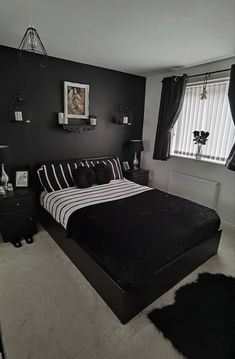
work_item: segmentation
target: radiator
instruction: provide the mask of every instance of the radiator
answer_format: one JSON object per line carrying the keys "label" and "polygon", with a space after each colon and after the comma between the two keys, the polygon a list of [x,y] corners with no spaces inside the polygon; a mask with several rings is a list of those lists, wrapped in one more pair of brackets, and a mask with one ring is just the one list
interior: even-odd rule
{"label": "radiator", "polygon": [[217,202],[219,191],[219,182],[214,181],[198,177],[196,177],[177,172],[171,172],[170,175],[168,192],[177,196],[185,198],[213,209],[216,209]]}

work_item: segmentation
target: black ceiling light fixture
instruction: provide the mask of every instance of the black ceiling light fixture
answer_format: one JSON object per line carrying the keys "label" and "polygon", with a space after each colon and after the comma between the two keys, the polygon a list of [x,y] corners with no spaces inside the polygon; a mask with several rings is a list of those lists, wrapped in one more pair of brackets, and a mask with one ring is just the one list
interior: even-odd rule
{"label": "black ceiling light fixture", "polygon": [[40,67],[45,68],[47,67],[47,53],[45,48],[36,29],[32,24],[31,0],[29,0],[29,12],[30,24],[25,33],[23,37],[19,46],[19,57],[21,62],[25,67],[29,67],[35,62],[39,61],[39,63]]}

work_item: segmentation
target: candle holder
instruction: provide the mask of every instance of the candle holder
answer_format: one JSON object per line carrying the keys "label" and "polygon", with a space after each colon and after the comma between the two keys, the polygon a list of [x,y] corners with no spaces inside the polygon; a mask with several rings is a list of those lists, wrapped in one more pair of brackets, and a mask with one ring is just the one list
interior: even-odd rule
{"label": "candle holder", "polygon": [[126,125],[132,125],[133,117],[133,113],[129,108],[127,104],[120,104],[119,106],[119,110],[117,115],[116,120],[115,122],[119,124]]}
{"label": "candle holder", "polygon": [[10,119],[12,122],[25,123],[30,123],[31,121],[31,109],[28,103],[24,100],[22,98],[19,93],[16,93],[13,95],[14,101],[9,107],[9,113]]}

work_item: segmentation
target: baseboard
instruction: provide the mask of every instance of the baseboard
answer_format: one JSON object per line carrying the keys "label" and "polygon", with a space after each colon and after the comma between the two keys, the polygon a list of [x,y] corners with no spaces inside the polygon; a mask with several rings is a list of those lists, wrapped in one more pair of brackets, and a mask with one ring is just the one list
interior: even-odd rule
{"label": "baseboard", "polygon": [[223,229],[227,229],[233,232],[235,232],[235,224],[230,223],[225,221],[221,221],[221,228]]}

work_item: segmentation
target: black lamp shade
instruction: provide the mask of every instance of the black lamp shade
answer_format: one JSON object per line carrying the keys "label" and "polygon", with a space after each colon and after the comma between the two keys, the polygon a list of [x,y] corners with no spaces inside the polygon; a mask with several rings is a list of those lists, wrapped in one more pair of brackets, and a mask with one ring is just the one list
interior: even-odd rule
{"label": "black lamp shade", "polygon": [[4,145],[0,145],[0,164],[5,164],[13,162],[13,156],[9,146]]}
{"label": "black lamp shade", "polygon": [[129,142],[129,146],[128,146],[131,151],[134,152],[140,152],[144,151],[143,141],[141,140],[130,140]]}

